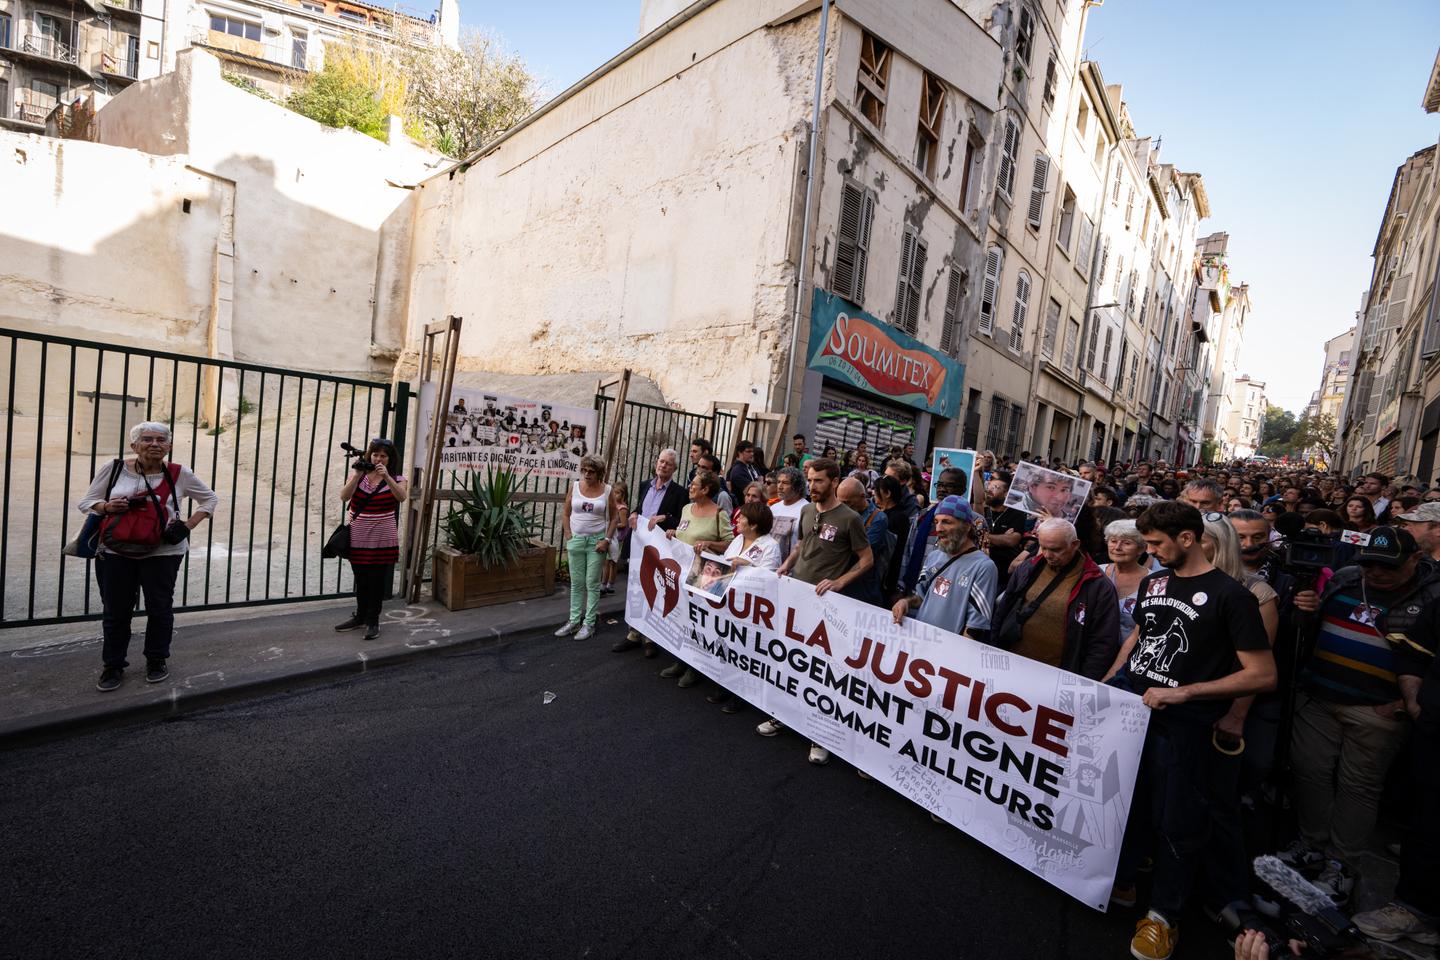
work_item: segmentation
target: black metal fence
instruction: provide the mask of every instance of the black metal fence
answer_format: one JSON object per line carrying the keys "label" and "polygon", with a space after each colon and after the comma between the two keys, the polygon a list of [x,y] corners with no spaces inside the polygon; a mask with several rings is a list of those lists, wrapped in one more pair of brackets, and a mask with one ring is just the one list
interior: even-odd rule
{"label": "black metal fence", "polygon": [[[669,447],[677,450],[682,477],[688,467],[689,447],[694,438],[703,437],[710,441],[723,469],[729,465],[734,444],[743,436],[737,433],[737,416],[734,412],[718,411],[701,414],[627,400],[620,416],[620,431],[614,462],[609,465],[609,478],[626,482],[632,491],[653,475],[655,462],[660,452]],[[599,436],[607,437],[615,412],[616,399],[599,393],[595,400],[599,416]],[[745,434],[750,435],[751,420]]]}
{"label": "black metal fence", "polygon": [[142,421],[166,422],[173,431],[172,461],[191,467],[221,498],[215,516],[195,530],[176,588],[176,609],[195,610],[332,598],[351,591],[348,563],[322,559],[319,548],[342,514],[337,492],[345,479],[345,461],[337,445],[344,440],[360,445],[395,430],[397,446],[404,451],[406,393],[393,420],[390,385],[385,383],[0,329],[0,371],[5,377],[3,474],[0,478],[0,628],[99,618],[101,606],[90,562],[62,555],[62,546],[77,533],[84,519],[76,507],[95,475],[129,451],[129,428]]}

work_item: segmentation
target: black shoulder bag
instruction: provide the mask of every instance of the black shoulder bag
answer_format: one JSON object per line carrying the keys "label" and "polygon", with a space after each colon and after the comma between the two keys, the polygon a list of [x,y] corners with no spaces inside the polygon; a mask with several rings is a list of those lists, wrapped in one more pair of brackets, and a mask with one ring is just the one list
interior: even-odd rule
{"label": "black shoulder bag", "polygon": [[[1055,576],[1037,598],[1027,603],[1017,603],[994,635],[994,645],[1006,649],[1012,648],[1021,641],[1024,625],[1035,613],[1052,592],[1066,579],[1076,563],[1080,562],[1080,555],[1077,551],[1076,556]],[[1023,593],[1020,601],[1024,601]]]}
{"label": "black shoulder bag", "polygon": [[347,522],[347,518],[352,509],[357,513],[363,512],[363,507],[378,493],[378,489],[366,495],[362,502],[353,496],[350,502],[346,504],[339,524],[327,539],[322,549],[322,557],[327,559],[336,558],[348,558],[350,554],[350,528]]}

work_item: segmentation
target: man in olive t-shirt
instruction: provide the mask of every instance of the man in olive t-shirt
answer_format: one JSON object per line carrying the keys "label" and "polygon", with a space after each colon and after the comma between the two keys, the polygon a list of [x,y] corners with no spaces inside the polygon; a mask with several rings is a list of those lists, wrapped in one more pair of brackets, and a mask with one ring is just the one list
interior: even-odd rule
{"label": "man in olive t-shirt", "polygon": [[[811,500],[802,511],[797,533],[797,542],[778,570],[781,576],[788,575],[815,586],[816,595],[821,595],[833,590],[839,592],[873,567],[873,553],[863,525],[857,513],[838,499],[839,467],[833,459],[818,458],[807,463],[805,467]],[[821,766],[829,761],[829,750],[812,741],[809,752],[809,762]],[[783,729],[783,724],[771,717],[756,728],[762,736],[774,736]]]}
{"label": "man in olive t-shirt", "polygon": [[873,556],[863,524],[856,512],[838,499],[839,467],[833,460],[819,458],[807,464],[805,468],[812,501],[802,509],[796,544],[778,572],[814,585],[818,596],[832,590],[840,590],[872,568]]}

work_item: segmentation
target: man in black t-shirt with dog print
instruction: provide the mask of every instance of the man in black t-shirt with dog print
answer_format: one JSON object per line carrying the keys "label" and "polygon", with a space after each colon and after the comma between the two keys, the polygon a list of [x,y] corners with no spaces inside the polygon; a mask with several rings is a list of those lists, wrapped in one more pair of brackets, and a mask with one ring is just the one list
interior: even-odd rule
{"label": "man in black t-shirt with dog print", "polygon": [[[1134,873],[1143,853],[1154,852],[1152,903],[1131,941],[1132,955],[1143,960],[1167,960],[1178,940],[1178,922],[1207,845],[1238,846],[1238,837],[1227,831],[1211,831],[1211,818],[1229,807],[1234,799],[1221,794],[1238,788],[1234,780],[1210,773],[1223,758],[1216,728],[1233,699],[1274,689],[1276,669],[1255,597],[1238,581],[1214,567],[1204,554],[1202,514],[1188,504],[1164,501],[1147,509],[1136,522],[1149,550],[1168,570],[1147,576],[1139,585],[1134,628],[1111,669],[1112,683],[1140,694],[1151,712],[1112,900],[1126,906],[1134,904]],[[1217,879],[1219,907],[1246,897],[1248,873],[1231,868]],[[1225,868],[1243,862],[1243,850],[1210,851],[1215,862]]]}

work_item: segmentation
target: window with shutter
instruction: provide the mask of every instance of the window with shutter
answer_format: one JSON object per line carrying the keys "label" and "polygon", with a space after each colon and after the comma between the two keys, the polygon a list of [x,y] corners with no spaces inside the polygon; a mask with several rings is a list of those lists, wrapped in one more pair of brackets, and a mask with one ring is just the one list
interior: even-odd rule
{"label": "window with shutter", "polygon": [[1117,254],[1116,261],[1116,268],[1114,276],[1114,291],[1115,299],[1119,301],[1122,285],[1122,280],[1125,275],[1124,258],[1123,254]]}
{"label": "window with shutter", "polygon": [[1387,323],[1393,329],[1398,330],[1403,327],[1406,321],[1407,301],[1412,275],[1407,274],[1397,279],[1392,285],[1386,312]]}
{"label": "window with shutter", "polygon": [[1095,370],[1096,357],[1098,336],[1099,332],[1099,322],[1092,325],[1086,350],[1085,363],[1085,369],[1092,372]]}
{"label": "window with shutter", "polygon": [[1021,440],[1024,411],[1023,407],[1017,404],[1010,404],[1009,426],[1006,437],[1006,450],[1011,455],[1017,455],[1021,452]]}
{"label": "window with shutter", "polygon": [[1056,57],[1052,54],[1048,59],[1042,99],[1043,106],[1047,108],[1052,107],[1055,101],[1058,74]]}
{"label": "window with shutter", "polygon": [[1041,349],[1045,357],[1053,359],[1059,334],[1059,322],[1061,307],[1056,300],[1050,299],[1047,304],[1047,312],[1043,331]]}
{"label": "window with shutter", "polygon": [[1374,381],[1371,373],[1370,389],[1368,396],[1366,415],[1363,431],[1363,436],[1370,439],[1374,439],[1380,405],[1380,396],[1383,391],[1384,383],[1382,378],[1381,391],[1373,388]]}
{"label": "window with shutter", "polygon": [[1019,125],[1014,118],[1006,115],[1001,153],[997,178],[997,188],[1007,201],[1012,201],[1020,132]]}
{"label": "window with shutter", "polygon": [[1137,383],[1138,355],[1131,353],[1128,380],[1127,393],[1130,398],[1134,400]]}
{"label": "window with shutter", "polygon": [[949,270],[944,317],[942,325],[940,344],[941,351],[952,354],[956,353],[958,346],[958,314],[963,288],[963,271],[953,266]]}
{"label": "window with shutter", "polygon": [[859,111],[877,128],[883,128],[891,55],[890,47],[866,31],[863,36],[855,99]]}
{"label": "window with shutter", "polygon": [[1060,223],[1057,231],[1056,244],[1064,252],[1069,255],[1074,228],[1076,200],[1074,192],[1067,186],[1062,193],[1062,204],[1060,210]]}
{"label": "window with shutter", "polygon": [[998,395],[992,396],[989,422],[987,432],[987,445],[1000,456],[1004,456],[1009,452],[1003,449],[1005,420],[1009,405]]}
{"label": "window with shutter", "polygon": [[1044,203],[1050,162],[1049,158],[1043,154],[1038,152],[1035,156],[1027,221],[1031,228],[1038,230],[1042,224]]}
{"label": "window with shutter", "polygon": [[1067,370],[1073,370],[1081,334],[1081,329],[1079,321],[1072,317],[1067,322],[1067,328],[1062,365]]}
{"label": "window with shutter", "polygon": [[1081,274],[1088,277],[1091,267],[1092,248],[1094,237],[1094,223],[1088,216],[1082,218],[1079,237],[1079,245],[1076,252],[1074,263]]}
{"label": "window with shutter", "polygon": [[998,294],[1003,255],[1001,248],[993,245],[986,254],[978,328],[980,333],[989,335],[993,333],[995,309]]}
{"label": "window with shutter", "polygon": [[1104,347],[1099,374],[1099,378],[1108,385],[1109,381],[1110,359],[1113,346],[1113,342],[1114,328],[1107,327],[1105,335]]}
{"label": "window with shutter", "polygon": [[1113,185],[1111,203],[1118,205],[1122,187],[1123,167],[1117,166]]}
{"label": "window with shutter", "polygon": [[1132,225],[1132,221],[1135,195],[1135,189],[1133,186],[1128,189],[1125,216],[1125,224],[1127,229]]}
{"label": "window with shutter", "polygon": [[1110,243],[1108,238],[1104,238],[1100,260],[1098,267],[1096,283],[1103,283],[1107,268],[1110,251]]}
{"label": "window with shutter", "polygon": [[1017,275],[1010,342],[1010,348],[1016,352],[1022,351],[1024,342],[1024,331],[1028,310],[1028,302],[1031,286],[1031,280],[1029,274],[1022,270]]}
{"label": "window with shutter", "polygon": [[871,235],[875,205],[875,195],[847,180],[843,185],[834,265],[832,271],[832,291],[857,305],[863,305],[869,240]]}
{"label": "window with shutter", "polygon": [[1017,58],[1027,66],[1031,63],[1033,53],[1035,30],[1035,18],[1033,12],[1027,7],[1021,7],[1016,42],[1016,50]]}
{"label": "window with shutter", "polygon": [[922,294],[927,247],[912,228],[907,228],[902,237],[900,271],[897,283],[896,304],[892,321],[900,328],[913,335],[918,331],[919,306]]}
{"label": "window with shutter", "polygon": [[946,91],[943,82],[926,72],[923,81],[917,133],[915,164],[924,175],[931,178],[935,176],[938,145],[945,104]]}

